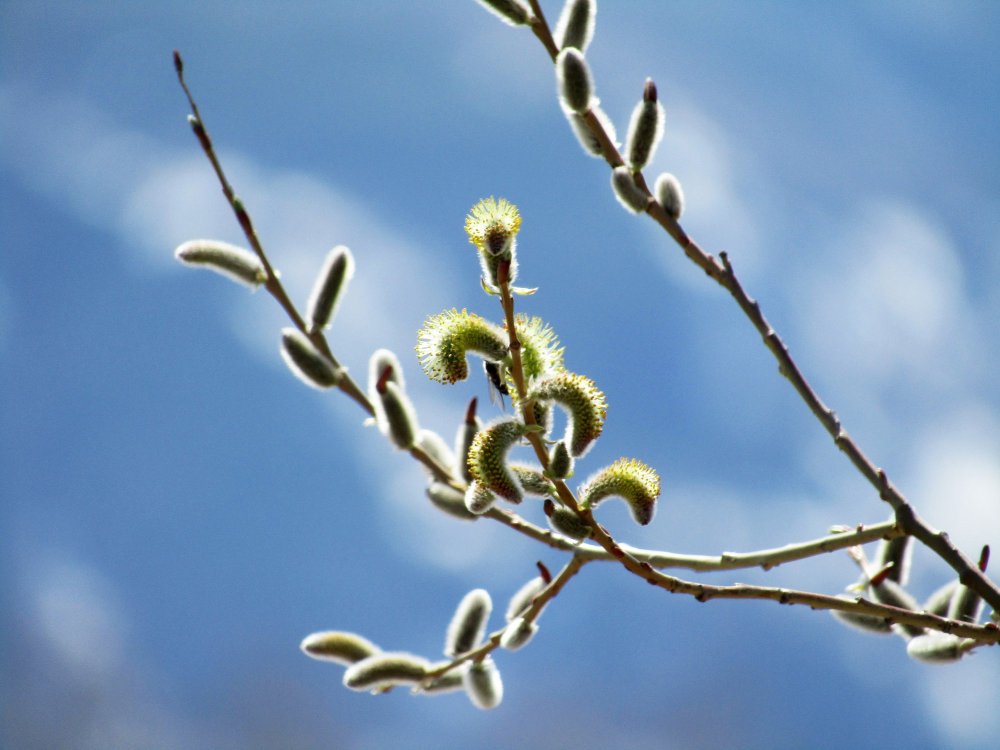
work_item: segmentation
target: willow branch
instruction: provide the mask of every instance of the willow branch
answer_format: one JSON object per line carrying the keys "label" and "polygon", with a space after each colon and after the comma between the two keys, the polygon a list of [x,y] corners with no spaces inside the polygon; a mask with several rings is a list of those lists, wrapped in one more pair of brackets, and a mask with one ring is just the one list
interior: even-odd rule
{"label": "willow branch", "polygon": [[[892,507],[898,525],[933,551],[957,573],[961,582],[982,596],[995,610],[1000,613],[1000,588],[952,543],[946,533],[933,528],[919,516],[902,493],[849,435],[834,412],[819,398],[794,361],[787,346],[765,318],[758,303],[745,292],[726,254],[720,252],[721,262],[698,246],[674,218],[668,215],[653,197],[641,172],[634,174],[636,184],[649,198],[645,212],[669,234],[689,259],[730,294],[761,336],[766,346],[778,362],[780,372],[792,385],[803,401],[833,439],[836,445],[876,490],[880,498]],[[602,146],[605,161],[613,168],[624,163],[622,156],[592,111],[588,110],[583,117],[589,130]],[[543,14],[536,1],[530,2],[536,18],[530,27],[553,62],[558,52]]]}

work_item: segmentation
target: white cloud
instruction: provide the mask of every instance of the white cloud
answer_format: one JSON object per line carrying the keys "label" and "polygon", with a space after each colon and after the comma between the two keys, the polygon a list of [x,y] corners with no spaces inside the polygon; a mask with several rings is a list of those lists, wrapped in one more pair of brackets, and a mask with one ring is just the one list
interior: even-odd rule
{"label": "white cloud", "polygon": [[990,649],[980,653],[974,653],[958,664],[939,666],[928,666],[919,683],[924,702],[943,741],[953,747],[993,747],[1000,730],[1000,713],[996,709],[996,700],[1000,690],[1000,667]]}
{"label": "white cloud", "polygon": [[948,532],[953,541],[972,559],[976,559],[983,544],[1000,545],[1000,423],[987,405],[980,403],[969,403],[954,407],[938,421],[928,425],[917,438],[906,484],[910,500],[928,522]]}

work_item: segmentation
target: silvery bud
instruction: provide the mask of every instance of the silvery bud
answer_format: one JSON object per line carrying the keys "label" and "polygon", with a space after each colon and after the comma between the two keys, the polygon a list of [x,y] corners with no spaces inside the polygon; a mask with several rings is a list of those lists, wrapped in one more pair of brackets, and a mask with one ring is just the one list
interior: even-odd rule
{"label": "silvery bud", "polygon": [[635,214],[643,212],[647,209],[650,200],[650,196],[638,186],[631,171],[626,166],[620,166],[613,169],[611,175],[611,184],[616,197],[621,205],[628,211]]}
{"label": "silvery bud", "polygon": [[482,661],[473,663],[464,674],[463,684],[470,699],[476,707],[486,710],[494,708],[502,702],[503,692],[503,684],[498,670],[493,660],[487,656]]}
{"label": "silvery bud", "polygon": [[332,249],[327,257],[323,268],[316,280],[308,305],[307,318],[309,330],[313,332],[329,327],[335,315],[340,301],[354,273],[354,262],[351,252],[346,246],[341,245]]}
{"label": "silvery bud", "polygon": [[651,79],[647,78],[642,99],[633,110],[626,139],[626,160],[634,173],[643,169],[653,156],[663,134],[665,117],[663,107],[657,100],[657,93],[655,85]]}
{"label": "silvery bud", "polygon": [[304,639],[300,645],[301,650],[307,655],[315,659],[336,662],[349,665],[380,652],[379,648],[375,644],[359,635],[353,633],[337,631],[325,631],[311,634]]}
{"label": "silvery bud", "polygon": [[316,348],[310,340],[297,329],[288,327],[282,330],[280,353],[290,370],[301,380],[309,386],[319,389],[326,389],[336,386],[343,376],[343,369],[338,367]]}
{"label": "silvery bud", "polygon": [[401,684],[416,684],[421,682],[429,670],[430,665],[427,659],[405,652],[380,652],[356,662],[344,672],[343,684],[350,689],[360,691],[378,691]]}
{"label": "silvery bud", "polygon": [[489,593],[483,589],[473,589],[460,602],[447,629],[444,650],[444,655],[455,658],[470,651],[479,645],[484,635],[487,622],[492,609],[492,603]]}
{"label": "silvery bud", "polygon": [[559,96],[564,109],[577,113],[584,113],[590,108],[594,93],[594,89],[589,67],[583,55],[578,49],[572,47],[561,50],[555,61]]}
{"label": "silvery bud", "polygon": [[566,0],[565,4],[553,32],[554,41],[559,48],[575,47],[584,53],[591,42],[594,33],[596,10],[596,0]]}
{"label": "silvery bud", "polygon": [[206,267],[228,277],[233,280],[255,289],[267,280],[266,270],[258,256],[248,250],[220,241],[200,239],[185,242],[174,251],[176,259],[186,265]]}
{"label": "silvery bud", "polygon": [[658,201],[666,213],[677,221],[683,213],[684,205],[684,196],[682,188],[677,178],[669,173],[663,173],[657,178],[654,188],[654,192]]}

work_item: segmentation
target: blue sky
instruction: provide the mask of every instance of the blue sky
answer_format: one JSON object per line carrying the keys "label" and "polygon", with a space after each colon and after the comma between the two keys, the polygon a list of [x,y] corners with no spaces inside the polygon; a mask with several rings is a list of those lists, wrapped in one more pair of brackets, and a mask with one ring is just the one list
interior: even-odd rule
{"label": "blue sky", "polygon": [[[992,748],[999,730],[1000,663],[988,649],[951,668],[932,668],[907,660],[901,642],[849,633],[824,614],[759,603],[698,603],[652,591],[610,566],[588,566],[547,611],[529,648],[497,657],[507,690],[501,708],[483,714],[461,696],[372,698],[340,687],[341,669],[302,658],[296,644],[316,629],[356,629],[384,647],[437,655],[452,609],[469,588],[484,587],[501,603],[533,574],[537,558],[556,568],[562,558],[490,523],[463,524],[438,514],[423,498],[420,468],[388,446],[347,399],[301,387],[276,355],[281,314],[271,299],[174,263],[172,249],[195,236],[242,241],[189,128],[169,53],[180,47],[210,132],[277,268],[301,305],[329,247],[350,245],[358,270],[329,339],[337,355],[361,378],[371,351],[386,346],[399,353],[422,424],[450,438],[480,380],[449,388],[424,380],[412,350],[423,318],[455,305],[497,318],[498,306],[478,289],[478,262],[461,229],[466,211],[482,196],[504,196],[522,208],[521,282],[541,289],[519,308],[549,320],[567,349],[567,366],[594,379],[610,400],[606,433],[578,469],[580,477],[626,454],[658,468],[665,488],[654,524],[637,531],[621,508],[601,507],[602,520],[625,541],[683,552],[744,551],[817,537],[831,525],[881,521],[889,515],[797,400],[733,302],[705,279],[651,223],[626,214],[611,197],[605,165],[582,154],[558,109],[549,62],[530,32],[508,28],[473,3],[244,3],[0,3],[0,521],[1,745],[14,748],[609,747],[657,748],[898,746]],[[603,107],[623,131],[646,76],[654,77],[667,113],[666,137],[647,175],[674,171],[688,194],[684,226],[710,252],[725,251],[826,402],[928,519],[974,556],[985,542],[1000,546],[1000,141],[1000,6],[992,2],[769,3],[603,2],[589,57]],[[843,554],[771,571],[708,577],[838,592],[856,573]],[[941,564],[918,552],[911,588],[920,598],[950,577]]]}

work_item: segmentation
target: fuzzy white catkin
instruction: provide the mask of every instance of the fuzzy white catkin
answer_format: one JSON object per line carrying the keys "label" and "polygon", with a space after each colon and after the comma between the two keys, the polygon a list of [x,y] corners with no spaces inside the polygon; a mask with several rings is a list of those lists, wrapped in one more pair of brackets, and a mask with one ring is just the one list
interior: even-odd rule
{"label": "fuzzy white catkin", "polygon": [[633,175],[626,166],[618,166],[611,173],[611,184],[616,197],[621,205],[631,213],[637,214],[644,211],[648,205],[649,197],[635,182]]}
{"label": "fuzzy white catkin", "polygon": [[353,633],[337,631],[324,631],[311,634],[304,639],[300,645],[301,650],[311,658],[349,665],[380,652],[379,648],[369,640],[359,635]]}
{"label": "fuzzy white catkin", "polygon": [[220,241],[200,239],[186,242],[175,249],[175,259],[186,265],[208,268],[250,288],[255,289],[267,280],[266,272],[260,259],[253,253],[243,248]]}
{"label": "fuzzy white catkin", "polygon": [[431,430],[422,428],[416,435],[416,445],[431,457],[442,467],[449,472],[454,472],[456,465],[456,459],[449,446],[439,434]]}
{"label": "fuzzy white catkin", "polygon": [[486,624],[492,610],[492,600],[486,589],[474,589],[464,596],[459,604],[447,629],[444,650],[446,656],[455,657],[463,654],[477,647],[485,634]]}
{"label": "fuzzy white catkin", "polygon": [[475,520],[478,516],[470,512],[466,506],[464,493],[444,483],[435,481],[430,483],[426,490],[427,496],[436,507],[445,513],[461,520]]}
{"label": "fuzzy white catkin", "polygon": [[506,23],[513,26],[529,24],[532,19],[532,15],[529,6],[521,0],[477,0],[481,5]]}
{"label": "fuzzy white catkin", "polygon": [[492,709],[501,703],[503,695],[503,686],[499,671],[491,658],[487,657],[480,662],[473,663],[464,674],[463,684],[470,699],[475,706],[484,710]]}
{"label": "fuzzy white catkin", "polygon": [[484,514],[495,504],[497,497],[490,489],[482,485],[476,480],[469,481],[464,497],[464,503],[468,512],[476,516]]}
{"label": "fuzzy white catkin", "polygon": [[677,221],[682,215],[684,207],[684,194],[680,183],[674,175],[669,173],[663,173],[657,178],[654,188],[654,194],[666,213]]}
{"label": "fuzzy white catkin", "polygon": [[384,392],[378,393],[379,406],[376,410],[376,420],[381,432],[388,437],[397,448],[404,450],[411,448],[415,443],[419,429],[416,412],[409,398],[396,382],[390,381],[385,384]]}
{"label": "fuzzy white catkin", "polygon": [[554,41],[559,48],[574,47],[585,53],[593,37],[595,27],[596,7],[596,0],[566,0],[562,11],[553,32]]}
{"label": "fuzzy white catkin", "polygon": [[929,632],[912,638],[907,644],[907,654],[912,658],[927,663],[947,663],[960,660],[964,653],[961,648],[964,640],[956,636],[937,632]]}
{"label": "fuzzy white catkin", "polygon": [[582,53],[577,48],[566,48],[560,52],[556,59],[556,70],[559,96],[563,107],[571,112],[584,113],[590,108],[593,97],[594,89],[589,67]]}
{"label": "fuzzy white catkin", "polygon": [[505,618],[509,623],[523,613],[530,605],[532,601],[547,585],[540,576],[536,576],[525,583],[510,599],[505,616]]}
{"label": "fuzzy white catkin", "polygon": [[343,683],[347,688],[360,691],[373,690],[400,684],[411,684],[420,682],[429,670],[429,661],[421,657],[405,652],[382,652],[358,661],[346,670],[343,677]]}
{"label": "fuzzy white catkin", "polygon": [[346,246],[340,245],[331,250],[315,283],[308,303],[307,316],[310,331],[316,331],[329,327],[337,311],[339,304],[354,273],[354,262],[352,254]]}
{"label": "fuzzy white catkin", "polygon": [[290,327],[282,330],[280,353],[289,368],[301,381],[310,386],[321,390],[333,387],[338,384],[342,376],[342,370],[337,367],[318,350],[307,337],[298,330]]}
{"label": "fuzzy white catkin", "polygon": [[652,158],[663,134],[665,117],[663,107],[657,100],[655,87],[651,80],[647,80],[643,97],[633,110],[627,132],[625,152],[626,159],[634,172],[642,170]]}
{"label": "fuzzy white catkin", "polygon": [[511,651],[516,651],[528,644],[537,632],[538,628],[537,624],[533,622],[529,623],[522,618],[517,618],[506,627],[501,636],[500,642],[500,646],[505,649]]}
{"label": "fuzzy white catkin", "polygon": [[400,388],[405,389],[405,381],[402,368],[396,355],[390,350],[382,348],[375,351],[369,359],[368,382],[369,397],[373,401],[377,400],[375,389],[376,384],[385,368],[391,366],[392,370],[389,380],[398,384]]}
{"label": "fuzzy white catkin", "polygon": [[[571,111],[563,107],[564,112],[581,146],[588,155],[598,158],[603,156],[604,150],[600,140],[594,136],[586,122],[585,116]],[[612,145],[617,148],[617,134],[613,123],[608,116],[597,104],[598,99],[594,98],[591,104],[590,111],[602,126]]]}

